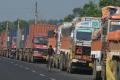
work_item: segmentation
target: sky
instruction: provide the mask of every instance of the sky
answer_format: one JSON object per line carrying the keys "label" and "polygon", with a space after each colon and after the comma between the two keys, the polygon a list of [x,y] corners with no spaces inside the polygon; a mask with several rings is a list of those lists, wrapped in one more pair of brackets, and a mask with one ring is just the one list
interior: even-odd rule
{"label": "sky", "polygon": [[84,4],[89,2],[89,0],[0,0],[0,21],[3,21],[8,20],[13,21],[17,19],[18,18],[26,20],[34,19],[34,15],[35,1],[39,2],[38,3],[38,13],[39,19],[47,19],[45,20],[54,19],[62,19],[69,14],[72,14],[72,10],[75,8],[83,6]]}

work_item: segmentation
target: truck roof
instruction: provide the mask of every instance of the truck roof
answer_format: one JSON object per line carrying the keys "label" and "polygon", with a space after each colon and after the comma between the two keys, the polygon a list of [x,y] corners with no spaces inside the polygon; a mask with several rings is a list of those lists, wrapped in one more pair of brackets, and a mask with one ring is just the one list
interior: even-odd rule
{"label": "truck roof", "polygon": [[102,10],[102,16],[103,14],[102,19],[103,19],[107,17],[113,19],[120,19],[120,7],[116,6],[105,6],[107,7],[103,7]]}

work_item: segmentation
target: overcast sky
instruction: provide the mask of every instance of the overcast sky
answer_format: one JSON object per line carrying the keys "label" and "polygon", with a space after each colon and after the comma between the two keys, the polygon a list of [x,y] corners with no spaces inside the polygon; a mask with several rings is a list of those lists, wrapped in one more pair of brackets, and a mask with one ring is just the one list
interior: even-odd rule
{"label": "overcast sky", "polygon": [[59,19],[65,17],[63,16],[67,16],[67,15],[72,13],[73,8],[79,7],[82,6],[90,0],[0,0],[0,21],[7,20],[12,20],[12,21],[17,19],[18,18],[27,20],[35,18],[34,17],[34,13],[35,1],[38,1],[38,6],[39,18],[43,19],[47,19],[47,20],[52,18],[53,19]]}

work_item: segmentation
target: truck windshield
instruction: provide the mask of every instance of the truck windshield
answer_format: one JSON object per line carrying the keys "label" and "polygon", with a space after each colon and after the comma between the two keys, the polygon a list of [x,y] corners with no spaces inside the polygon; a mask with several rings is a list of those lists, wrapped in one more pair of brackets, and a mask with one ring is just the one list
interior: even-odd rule
{"label": "truck windshield", "polygon": [[42,44],[47,45],[48,43],[48,39],[45,37],[34,37],[33,39],[33,43],[36,44]]}
{"label": "truck windshield", "polygon": [[120,30],[120,25],[111,25],[110,30],[110,32],[118,30]]}
{"label": "truck windshield", "polygon": [[48,49],[43,49],[35,48],[33,51],[37,53],[47,55],[48,51]]}
{"label": "truck windshield", "polygon": [[83,40],[90,41],[91,39],[91,32],[77,32],[76,37],[77,40]]}
{"label": "truck windshield", "polygon": [[111,25],[109,30],[110,32],[118,30],[120,30],[120,21],[112,21],[110,25]]}

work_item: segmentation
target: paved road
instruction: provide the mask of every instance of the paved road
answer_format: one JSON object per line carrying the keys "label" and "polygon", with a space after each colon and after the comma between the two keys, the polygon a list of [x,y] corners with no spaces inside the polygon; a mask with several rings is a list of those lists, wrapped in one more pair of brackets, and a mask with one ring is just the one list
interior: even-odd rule
{"label": "paved road", "polygon": [[92,75],[76,74],[72,74],[65,72],[59,71],[54,69],[54,70],[51,71],[53,72],[48,72],[48,69],[47,69],[45,64],[39,64],[29,63],[21,61],[11,59],[0,57],[0,80],[92,80]]}

